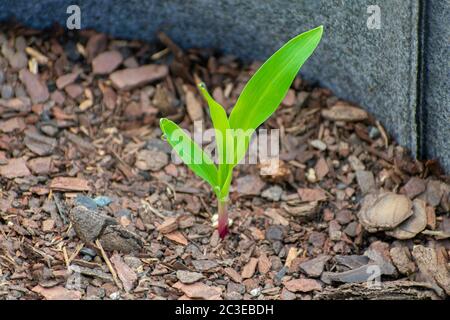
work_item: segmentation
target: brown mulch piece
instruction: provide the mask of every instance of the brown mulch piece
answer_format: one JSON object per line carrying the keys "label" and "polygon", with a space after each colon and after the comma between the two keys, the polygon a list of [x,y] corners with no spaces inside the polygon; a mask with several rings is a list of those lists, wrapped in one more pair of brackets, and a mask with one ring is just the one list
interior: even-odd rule
{"label": "brown mulch piece", "polygon": [[[235,58],[204,49],[182,50],[164,34],[158,34],[160,42],[155,44],[115,39],[93,31],[65,32],[57,27],[40,33],[12,24],[0,28],[0,299],[337,299],[442,299],[449,295],[450,211],[450,178],[443,176],[436,161],[419,162],[410,158],[407,151],[388,136],[380,123],[364,110],[334,96],[330,90],[313,85],[297,77],[278,111],[263,126],[267,129],[280,129],[280,163],[268,176],[259,174],[273,165],[272,161],[237,167],[230,197],[230,233],[223,242],[211,224],[217,209],[213,192],[183,165],[171,161],[171,148],[160,138],[159,117],[166,116],[192,132],[194,121],[204,119],[207,127],[211,127],[207,107],[195,87],[194,78],[203,80],[216,100],[230,111],[243,87],[260,63],[244,64]],[[396,199],[402,199],[403,207],[396,207]]]}

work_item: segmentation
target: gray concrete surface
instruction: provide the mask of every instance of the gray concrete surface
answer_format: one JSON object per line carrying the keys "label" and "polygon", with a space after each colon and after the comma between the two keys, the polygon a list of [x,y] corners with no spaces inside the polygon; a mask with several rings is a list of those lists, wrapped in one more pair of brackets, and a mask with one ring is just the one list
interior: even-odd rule
{"label": "gray concrete surface", "polygon": [[[82,13],[81,28],[92,28],[118,37],[154,40],[154,31],[160,29],[166,31],[175,41],[185,47],[214,47],[228,53],[233,53],[245,59],[264,59],[292,36],[321,24],[325,26],[324,38],[318,50],[302,69],[303,75],[330,88],[338,95],[361,105],[377,116],[401,144],[409,147],[414,155],[425,157],[438,157],[450,173],[450,149],[446,141],[450,140],[449,116],[450,112],[449,59],[450,28],[448,24],[450,0],[277,0],[270,1],[256,0],[121,0],[86,0],[82,1],[60,0],[1,0],[0,5],[0,21],[13,16],[31,26],[41,28],[49,26],[55,21],[64,25],[67,18],[66,9],[69,4],[79,4]],[[368,6],[375,4],[380,7],[381,29],[368,29],[367,20],[371,14],[367,13]]]}

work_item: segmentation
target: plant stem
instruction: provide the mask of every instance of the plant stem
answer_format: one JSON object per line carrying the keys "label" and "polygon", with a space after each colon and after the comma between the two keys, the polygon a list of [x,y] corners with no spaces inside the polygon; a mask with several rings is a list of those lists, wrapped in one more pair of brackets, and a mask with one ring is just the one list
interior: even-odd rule
{"label": "plant stem", "polygon": [[228,201],[226,200],[218,200],[218,230],[220,238],[223,239],[228,233],[228,214],[227,207]]}

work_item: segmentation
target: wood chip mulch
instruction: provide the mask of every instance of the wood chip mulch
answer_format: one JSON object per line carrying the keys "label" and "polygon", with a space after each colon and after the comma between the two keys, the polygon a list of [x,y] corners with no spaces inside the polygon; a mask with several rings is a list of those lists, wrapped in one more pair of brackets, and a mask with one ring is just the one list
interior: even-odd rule
{"label": "wood chip mulch", "polygon": [[222,242],[210,221],[217,209],[212,191],[183,165],[171,162],[170,147],[160,138],[159,117],[166,116],[192,132],[194,121],[202,120],[211,127],[207,109],[194,84],[197,79],[203,79],[216,100],[230,111],[243,87],[260,63],[245,64],[235,58],[204,49],[182,50],[163,33],[155,44],[115,39],[93,31],[67,32],[57,27],[42,32],[11,24],[0,27],[0,299],[397,299],[442,299],[450,294],[449,260],[450,246],[450,185],[435,161],[415,161],[389,135],[375,118],[362,109],[338,98],[329,90],[297,78],[278,111],[263,126],[268,129],[280,129],[281,152],[279,169],[271,175],[259,175],[267,164],[237,166],[230,197],[231,232]]}

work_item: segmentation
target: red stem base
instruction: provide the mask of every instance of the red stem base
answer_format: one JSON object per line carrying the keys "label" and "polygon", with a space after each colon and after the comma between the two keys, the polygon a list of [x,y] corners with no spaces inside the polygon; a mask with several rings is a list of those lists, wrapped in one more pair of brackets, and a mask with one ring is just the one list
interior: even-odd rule
{"label": "red stem base", "polygon": [[228,218],[227,203],[224,201],[219,201],[218,208],[218,229],[219,235],[221,239],[224,239],[225,237],[228,233]]}

